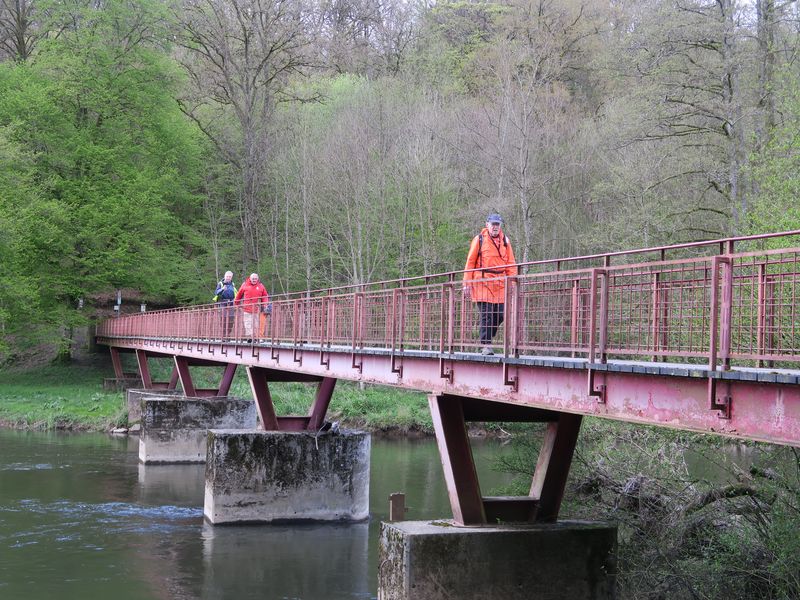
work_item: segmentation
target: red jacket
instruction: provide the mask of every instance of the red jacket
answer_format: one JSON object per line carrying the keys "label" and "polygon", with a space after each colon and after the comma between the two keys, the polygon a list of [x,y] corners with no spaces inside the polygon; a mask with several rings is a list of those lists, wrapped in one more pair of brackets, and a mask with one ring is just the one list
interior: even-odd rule
{"label": "red jacket", "polygon": [[234,302],[237,305],[242,305],[244,310],[249,313],[257,313],[262,306],[266,306],[269,302],[269,296],[264,286],[260,281],[254,285],[248,278],[241,285],[236,295]]}
{"label": "red jacket", "polygon": [[477,269],[481,270],[464,273],[464,285],[470,287],[472,302],[486,302],[498,304],[504,303],[505,289],[505,277],[517,275],[518,271],[512,247],[510,243],[502,230],[497,238],[493,239],[485,227],[479,235],[473,238],[464,270]]}

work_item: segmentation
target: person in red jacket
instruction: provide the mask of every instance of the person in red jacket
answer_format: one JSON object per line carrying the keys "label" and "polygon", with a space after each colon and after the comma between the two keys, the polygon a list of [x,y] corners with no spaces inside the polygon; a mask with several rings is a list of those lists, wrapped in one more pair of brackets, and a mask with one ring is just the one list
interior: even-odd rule
{"label": "person in red jacket", "polygon": [[464,298],[471,298],[477,305],[480,317],[480,340],[482,347],[481,354],[492,355],[491,342],[504,318],[505,278],[517,275],[518,271],[512,247],[508,238],[502,231],[503,220],[499,214],[493,213],[487,216],[485,228],[472,241],[466,262],[463,280]]}
{"label": "person in red jacket", "polygon": [[269,303],[269,296],[264,286],[259,280],[258,274],[252,273],[247,280],[243,282],[235,297],[234,304],[243,308],[243,317],[244,333],[246,338],[251,339],[257,335],[259,331],[260,317],[260,312],[266,309]]}

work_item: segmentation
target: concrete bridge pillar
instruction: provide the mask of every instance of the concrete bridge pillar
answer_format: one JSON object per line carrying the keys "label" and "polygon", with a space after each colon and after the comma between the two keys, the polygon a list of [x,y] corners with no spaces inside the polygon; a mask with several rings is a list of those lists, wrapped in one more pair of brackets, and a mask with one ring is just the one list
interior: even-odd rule
{"label": "concrete bridge pillar", "polygon": [[499,524],[476,527],[456,527],[450,522],[414,522],[382,523],[379,553],[378,600],[433,600],[455,598],[462,600],[608,600],[615,598],[616,570],[616,527],[607,524],[567,521],[557,523]]}
{"label": "concrete bridge pillar", "polygon": [[209,432],[205,490],[204,515],[211,524],[255,522],[331,521],[362,521],[369,517],[369,479],[371,439],[369,433],[357,431],[338,431],[331,429],[323,432],[305,431],[263,431],[213,430]]}
{"label": "concrete bridge pillar", "polygon": [[[210,523],[305,521],[362,521],[369,517],[369,479],[371,438],[368,433],[357,431],[340,431],[337,424],[326,423],[324,419],[337,382],[334,378],[249,366],[247,372],[260,420],[260,431],[216,430],[209,431],[204,513]],[[317,384],[306,415],[278,416],[269,389],[270,383],[289,381]]]}
{"label": "concrete bridge pillar", "polygon": [[183,391],[175,389],[164,389],[160,390],[131,388],[126,390],[126,400],[128,415],[127,422],[129,426],[140,423],[142,419],[142,400],[150,398],[154,399],[163,398],[173,398],[178,399],[184,397]]}
{"label": "concrete bridge pillar", "polygon": [[227,397],[211,398],[190,398],[172,395],[162,395],[154,392],[141,399],[142,426],[139,445],[139,459],[143,464],[166,463],[201,463],[206,461],[207,431],[212,428],[246,428],[255,429],[257,424],[256,409],[254,401]]}

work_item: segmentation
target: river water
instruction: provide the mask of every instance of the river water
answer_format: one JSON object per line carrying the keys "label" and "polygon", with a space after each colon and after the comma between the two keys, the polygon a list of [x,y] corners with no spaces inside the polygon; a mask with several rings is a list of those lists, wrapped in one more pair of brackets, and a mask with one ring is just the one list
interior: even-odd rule
{"label": "river water", "polygon": [[[370,522],[354,524],[255,526],[209,526],[203,518],[204,465],[148,466],[138,464],[138,437],[113,437],[103,434],[38,433],[0,430],[0,600],[75,599],[147,600],[152,599],[292,599],[317,600],[376,597],[379,522],[388,519],[388,494],[404,491],[410,520],[450,517],[450,510],[435,442],[431,440],[372,440]],[[501,450],[499,442],[473,442],[482,489],[486,494],[509,481],[509,476],[492,470],[493,460]]]}

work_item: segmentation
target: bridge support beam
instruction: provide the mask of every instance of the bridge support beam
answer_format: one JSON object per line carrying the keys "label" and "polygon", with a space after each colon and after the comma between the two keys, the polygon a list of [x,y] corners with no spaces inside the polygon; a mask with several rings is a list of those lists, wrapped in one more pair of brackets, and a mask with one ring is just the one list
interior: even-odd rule
{"label": "bridge support beam", "polygon": [[560,412],[558,420],[548,424],[535,470],[529,496],[537,500],[536,520],[542,522],[553,522],[557,520],[583,416]]}
{"label": "bridge support beam", "polygon": [[[454,522],[459,525],[479,525],[499,521],[528,521],[551,522],[557,519],[582,419],[579,415],[495,402],[447,394],[429,395],[429,403],[453,515]],[[466,427],[468,421],[495,422],[499,421],[544,422],[548,423],[528,497],[482,497]]]}
{"label": "bridge support beam", "polygon": [[[268,431],[318,431],[323,427],[326,413],[330,404],[337,380],[336,378],[283,371],[274,369],[251,366],[247,368],[248,377],[256,404],[262,429]],[[306,416],[277,416],[269,387],[269,382],[294,382],[317,383],[317,392]]]}
{"label": "bridge support beam", "polygon": [[115,373],[115,376],[119,379],[123,378],[125,375],[123,371],[119,349],[115,347],[111,347],[110,352],[112,363],[113,368]]}
{"label": "bridge support beam", "polygon": [[150,353],[141,349],[136,349],[136,355],[139,375],[143,388],[147,390],[173,390],[177,388],[178,376],[177,370],[173,367],[169,382],[164,382],[154,381],[151,374],[149,363],[149,358],[172,358],[168,355]]}
{"label": "bridge support beam", "polygon": [[141,398],[142,426],[139,447],[139,461],[145,464],[166,463],[201,463],[206,461],[208,430],[214,428],[256,429],[256,411],[253,401],[224,397],[188,398],[152,392]]}
{"label": "bridge support beam", "polygon": [[[224,397],[228,395],[238,365],[235,363],[160,353],[137,348],[136,355],[139,375],[142,386],[145,390],[175,390],[179,381],[185,397]],[[219,386],[212,388],[197,388],[194,384],[189,367],[195,366],[223,368],[223,372]],[[173,366],[169,381],[155,381],[151,374],[149,362],[150,358],[167,358],[171,360]],[[116,348],[111,348],[113,362]]]}
{"label": "bridge support beam", "polygon": [[[226,363],[213,361],[205,359],[193,359],[181,356],[174,356],[174,364],[173,375],[170,384],[172,385],[172,380],[179,381],[186,397],[226,397],[229,391],[238,365],[234,363]],[[189,369],[190,366],[213,367],[224,367],[223,373],[219,385],[215,388],[199,388],[195,386],[191,373]]]}
{"label": "bridge support beam", "polygon": [[119,391],[141,386],[142,382],[138,374],[134,372],[125,372],[123,368],[120,349],[111,346],[110,351],[112,364],[115,376],[114,378],[105,378],[103,382],[103,388],[107,390]]}
{"label": "bridge support beam", "polygon": [[426,600],[432,598],[458,598],[462,600],[518,600],[562,598],[573,600],[609,600],[615,597],[616,563],[616,527],[607,524],[565,521],[554,524],[498,524],[479,527],[443,527],[435,522],[382,523],[379,550],[378,597],[384,600]]}
{"label": "bridge support beam", "polygon": [[369,517],[369,478],[371,441],[368,433],[356,431],[340,431],[331,429],[323,433],[304,431],[266,431],[210,430],[209,435],[208,459],[206,469],[204,516],[211,524],[259,522],[326,521],[362,521]]}

